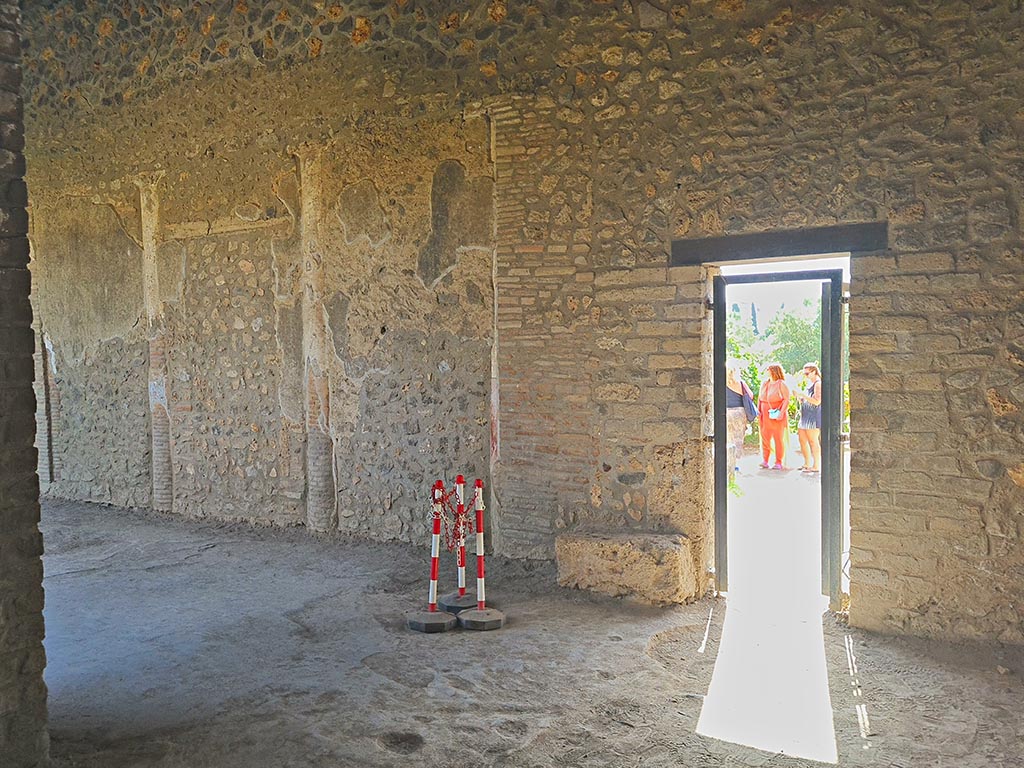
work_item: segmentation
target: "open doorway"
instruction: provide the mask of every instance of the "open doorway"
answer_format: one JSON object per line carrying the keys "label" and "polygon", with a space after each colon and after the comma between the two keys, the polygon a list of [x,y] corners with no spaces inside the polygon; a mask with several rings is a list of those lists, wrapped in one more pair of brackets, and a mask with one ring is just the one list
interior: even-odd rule
{"label": "open doorway", "polygon": [[[716,587],[720,593],[729,592],[731,551],[743,541],[730,538],[730,512],[738,519],[750,517],[784,520],[788,509],[808,518],[786,537],[790,541],[816,527],[820,537],[799,555],[820,563],[820,590],[833,610],[840,610],[847,585],[844,581],[849,525],[847,480],[849,392],[845,310],[849,287],[849,255],[724,265],[714,281],[714,354]],[[775,526],[771,531],[782,536],[784,528]]]}

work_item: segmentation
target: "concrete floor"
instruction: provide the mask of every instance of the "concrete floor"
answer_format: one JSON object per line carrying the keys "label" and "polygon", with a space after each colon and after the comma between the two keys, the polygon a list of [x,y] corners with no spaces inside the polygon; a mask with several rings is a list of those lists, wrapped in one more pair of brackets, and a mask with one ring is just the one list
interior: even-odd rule
{"label": "concrete floor", "polygon": [[[52,501],[44,505],[47,641],[52,751],[58,766],[196,768],[446,765],[555,766],[807,766],[821,763],[746,746],[766,736],[759,724],[771,714],[776,748],[800,754],[807,732],[833,739],[840,766],[1020,766],[1024,735],[1024,652],[881,638],[849,630],[833,617],[807,619],[787,593],[775,595],[775,614],[751,614],[753,594],[680,607],[658,610],[555,588],[552,568],[491,560],[489,590],[510,618],[504,631],[426,636],[406,631],[401,616],[423,601],[426,549],[312,538],[302,532],[225,527],[84,504]],[[804,709],[788,718],[745,705],[752,691],[781,689]],[[731,709],[734,732],[709,736],[706,720]],[[748,657],[743,644],[761,663],[736,669],[734,656]],[[786,656],[796,678],[787,680],[774,653]],[[786,558],[775,558],[778,579],[786,579]],[[780,477],[764,482],[800,482]]]}

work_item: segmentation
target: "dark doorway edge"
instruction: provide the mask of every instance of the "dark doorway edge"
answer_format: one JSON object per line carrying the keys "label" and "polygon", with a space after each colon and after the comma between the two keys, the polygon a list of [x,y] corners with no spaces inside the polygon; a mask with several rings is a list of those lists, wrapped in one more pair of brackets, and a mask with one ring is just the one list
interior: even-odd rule
{"label": "dark doorway edge", "polygon": [[704,238],[673,240],[671,247],[670,266],[694,266],[708,263],[835,253],[863,253],[885,251],[888,245],[888,221],[844,224],[792,230],[779,230]]}

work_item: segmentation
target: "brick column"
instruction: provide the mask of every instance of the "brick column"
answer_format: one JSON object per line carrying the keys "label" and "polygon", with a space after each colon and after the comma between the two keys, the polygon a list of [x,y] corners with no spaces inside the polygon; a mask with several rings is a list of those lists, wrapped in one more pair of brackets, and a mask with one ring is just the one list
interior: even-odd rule
{"label": "brick column", "polygon": [[325,292],[323,258],[319,248],[319,225],[321,210],[321,160],[319,147],[302,146],[294,152],[298,161],[301,199],[299,222],[302,252],[302,307],[305,398],[307,439],[306,446],[306,526],[313,531],[336,530],[338,522],[334,460],[334,445],[330,430],[330,387],[327,365],[329,358],[326,321],[323,301]]}
{"label": "brick column", "polygon": [[46,713],[46,691],[42,675],[45,662],[43,639],[42,541],[38,526],[39,519],[37,457],[34,446],[35,416],[32,310],[29,298],[31,281],[28,269],[27,196],[24,180],[24,132],[20,88],[20,3],[0,1],[0,762],[6,768],[36,768],[47,760]]}
{"label": "brick column", "polygon": [[34,356],[34,370],[35,394],[37,403],[36,414],[36,424],[38,463],[37,468],[41,488],[44,492],[46,488],[54,479],[54,471],[51,428],[52,420],[48,390],[50,378],[47,374],[48,358],[42,332],[34,325],[33,331],[36,338],[36,352]]}
{"label": "brick column", "polygon": [[591,380],[594,362],[589,352],[589,305],[593,275],[585,233],[589,228],[589,192],[584,179],[568,178],[558,149],[554,102],[531,99],[514,99],[490,108],[495,173],[496,259],[496,388],[501,410],[500,440],[494,435],[492,474],[501,502],[494,511],[494,551],[518,557],[549,558],[554,554],[554,535],[573,523],[579,510],[586,507],[597,451],[592,419]]}
{"label": "brick column", "polygon": [[160,212],[158,187],[164,172],[141,175],[136,181],[140,194],[140,206],[143,254],[142,272],[143,276],[143,294],[148,323],[149,353],[149,404],[150,408],[152,508],[161,511],[171,511],[174,504],[171,427],[168,410],[167,391],[167,334],[162,321],[162,309],[160,295],[157,253],[160,237]]}

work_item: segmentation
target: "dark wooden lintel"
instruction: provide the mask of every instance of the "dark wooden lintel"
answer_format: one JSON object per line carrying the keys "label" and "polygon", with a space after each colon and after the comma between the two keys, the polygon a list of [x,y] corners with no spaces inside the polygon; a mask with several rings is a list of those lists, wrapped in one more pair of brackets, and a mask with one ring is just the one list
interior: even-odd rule
{"label": "dark wooden lintel", "polygon": [[847,224],[792,230],[784,230],[672,241],[670,266],[692,266],[701,264],[835,253],[862,253],[884,251],[888,245],[888,225],[885,221]]}

